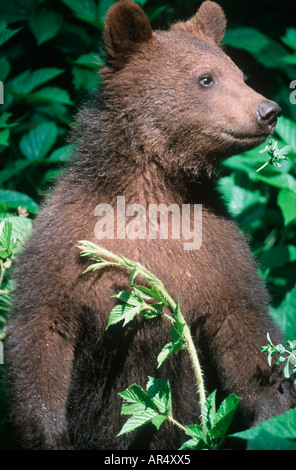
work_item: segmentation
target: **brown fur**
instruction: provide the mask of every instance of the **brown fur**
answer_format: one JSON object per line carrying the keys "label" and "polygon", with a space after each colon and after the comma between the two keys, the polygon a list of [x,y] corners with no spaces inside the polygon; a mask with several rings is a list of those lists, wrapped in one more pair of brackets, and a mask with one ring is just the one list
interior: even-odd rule
{"label": "brown fur", "polygon": [[[153,32],[146,17],[138,5],[120,0],[109,13],[104,27],[108,64],[103,72],[101,89],[90,104],[80,114],[73,134],[77,150],[66,173],[45,203],[30,239],[20,259],[16,273],[17,286],[9,328],[8,351],[10,392],[12,401],[12,414],[18,445],[23,448],[46,449],[74,448],[79,449],[127,449],[138,448],[177,449],[184,437],[177,429],[165,423],[155,437],[155,429],[149,426],[116,438],[127,417],[120,416],[121,400],[117,394],[135,382],[145,387],[148,375],[169,378],[172,387],[174,415],[181,423],[190,424],[199,420],[194,381],[186,352],[181,350],[156,370],[156,356],[169,340],[169,327],[161,317],[150,321],[136,320],[124,328],[120,324],[105,331],[110,311],[116,301],[110,297],[128,285],[128,272],[112,269],[84,274],[85,263],[76,246],[78,240],[89,240],[139,261],[159,277],[172,296],[179,300],[201,358],[208,391],[218,388],[220,398],[233,392],[242,398],[240,413],[246,425],[285,411],[295,403],[291,384],[283,378],[281,369],[269,367],[259,347],[266,343],[266,331],[276,343],[281,338],[268,317],[268,297],[256,272],[256,266],[243,235],[229,215],[216,189],[212,177],[221,159],[259,144],[273,129],[278,108],[268,120],[259,117],[257,112],[267,100],[253,91],[243,82],[242,73],[223,52],[219,46],[225,27],[225,18],[219,6],[206,1],[194,18],[185,23],[176,24],[168,32]],[[93,212],[99,202],[115,205],[117,195],[125,196],[127,204],[138,203],[147,208],[149,204],[202,204],[203,240],[200,250],[184,251],[183,240],[150,240],[132,239],[95,240],[94,229],[97,219]],[[210,71],[216,84],[208,89],[200,85],[199,78]]]}

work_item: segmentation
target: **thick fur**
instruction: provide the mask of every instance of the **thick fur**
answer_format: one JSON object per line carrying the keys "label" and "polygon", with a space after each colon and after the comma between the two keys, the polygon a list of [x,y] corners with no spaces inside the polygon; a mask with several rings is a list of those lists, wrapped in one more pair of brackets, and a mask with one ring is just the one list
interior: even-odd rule
{"label": "thick fur", "polygon": [[[189,325],[201,359],[208,391],[218,388],[220,398],[233,392],[241,397],[240,414],[246,426],[287,410],[294,405],[293,389],[278,367],[270,368],[259,347],[266,343],[266,332],[270,332],[274,343],[282,340],[268,315],[268,296],[256,272],[257,268],[244,237],[228,213],[215,187],[213,176],[222,158],[255,146],[264,140],[274,124],[263,122],[256,112],[267,100],[253,91],[243,82],[242,73],[223,52],[219,45],[225,29],[225,16],[217,4],[205,2],[192,20],[174,25],[168,32],[153,32],[146,17],[139,6],[130,1],[120,1],[110,10],[105,27],[107,66],[103,71],[100,91],[79,115],[73,131],[73,141],[77,147],[68,169],[46,201],[19,262],[15,275],[17,284],[7,340],[8,370],[13,424],[18,447],[28,449],[137,449],[142,448],[177,449],[184,438],[176,428],[165,423],[156,434],[156,428],[148,426],[126,435],[116,437],[126,419],[120,415],[121,400],[118,394],[134,382],[144,387],[148,376],[170,378],[175,418],[185,424],[198,422],[199,417],[194,380],[186,351],[179,351],[156,370],[156,356],[169,340],[169,327],[164,318],[144,321],[137,319],[123,328],[120,324],[106,330],[109,314],[116,301],[112,295],[127,287],[129,274],[123,270],[111,269],[83,274],[86,264],[76,247],[78,240],[89,240],[140,262],[162,279],[168,292],[177,300]],[[93,231],[98,218],[94,214],[95,207],[102,202],[116,206],[116,196],[125,196],[127,204],[138,203],[147,208],[149,204],[202,204],[202,247],[198,250],[184,251],[183,240],[115,239],[97,240]],[[201,87],[199,78],[209,71],[215,79],[214,87]]]}

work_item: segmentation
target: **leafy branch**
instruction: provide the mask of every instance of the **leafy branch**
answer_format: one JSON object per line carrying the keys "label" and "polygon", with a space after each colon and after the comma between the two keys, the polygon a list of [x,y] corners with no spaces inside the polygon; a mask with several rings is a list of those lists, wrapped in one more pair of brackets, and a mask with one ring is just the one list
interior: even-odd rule
{"label": "leafy branch", "polygon": [[270,138],[268,143],[264,149],[259,152],[265,154],[266,150],[271,158],[263,165],[258,169],[255,171],[258,172],[260,171],[269,164],[274,166],[277,167],[281,167],[281,165],[280,161],[283,160],[288,160],[287,154],[288,154],[292,147],[288,145],[282,148],[283,149],[278,149],[278,143]]}
{"label": "leafy branch", "polygon": [[[80,241],[78,247],[81,251],[81,256],[89,256],[94,263],[88,266],[85,272],[94,271],[110,266],[128,269],[131,273],[129,279],[131,291],[125,290],[118,293],[115,297],[123,303],[115,306],[111,311],[106,329],[119,322],[123,322],[123,326],[133,320],[137,314],[147,319],[162,315],[170,321],[171,341],[163,347],[157,358],[158,369],[166,359],[178,350],[185,349],[189,354],[196,381],[198,399],[201,412],[201,425],[196,424],[184,426],[173,417],[170,385],[168,379],[165,383],[163,380],[150,377],[146,386],[146,391],[135,383],[119,394],[124,400],[121,413],[125,415],[131,415],[121,430],[119,435],[129,432],[149,422],[155,425],[157,430],[166,419],[192,438],[182,445],[181,449],[217,449],[222,443],[240,400],[236,395],[231,395],[224,400],[217,411],[215,402],[216,396],[216,391],[207,397],[203,379],[202,370],[189,328],[182,314],[179,303],[174,301],[166,290],[162,282],[152,273],[139,263],[133,261],[122,255],[118,256],[108,250],[88,241]],[[150,287],[142,285],[133,285],[136,276],[140,276],[150,283]],[[172,315],[162,311],[166,307],[171,311]]]}
{"label": "leafy branch", "polygon": [[286,361],[284,369],[284,374],[288,379],[292,375],[296,373],[296,340],[292,341],[288,340],[287,343],[287,347],[283,346],[282,344],[274,345],[271,340],[269,333],[267,333],[268,345],[261,347],[261,352],[268,353],[268,362],[271,367],[272,362],[272,358],[277,355],[280,356],[276,360],[276,364],[280,365]]}

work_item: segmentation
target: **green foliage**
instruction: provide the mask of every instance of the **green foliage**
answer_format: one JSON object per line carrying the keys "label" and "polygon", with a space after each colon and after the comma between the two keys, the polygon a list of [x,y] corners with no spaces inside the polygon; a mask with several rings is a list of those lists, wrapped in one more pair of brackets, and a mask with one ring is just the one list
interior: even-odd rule
{"label": "green foliage", "polygon": [[284,374],[288,379],[292,375],[296,373],[296,340],[292,341],[288,340],[286,347],[279,343],[276,347],[272,342],[269,333],[267,333],[268,345],[261,347],[261,352],[268,353],[268,362],[271,367],[272,361],[272,357],[276,355],[281,355],[276,359],[276,364],[279,365],[287,361],[284,369]]}
{"label": "green foliage", "polygon": [[[5,336],[5,323],[8,311],[12,286],[8,276],[23,239],[27,235],[38,212],[41,198],[74,150],[66,140],[77,107],[99,83],[98,72],[103,63],[101,44],[101,34],[104,17],[113,0],[21,0],[1,0],[0,41],[0,76],[4,89],[4,104],[0,104],[0,234],[1,240],[0,335]],[[262,94],[278,102],[283,110],[283,116],[279,119],[274,140],[280,148],[291,146],[287,161],[280,162],[281,168],[266,164],[265,155],[259,152],[265,149],[266,143],[259,148],[231,158],[225,162],[219,186],[232,214],[246,234],[260,265],[260,273],[267,284],[272,300],[270,313],[284,333],[286,340],[294,341],[296,337],[296,287],[295,280],[296,258],[296,106],[291,100],[290,82],[296,79],[296,30],[285,3],[270,2],[268,8],[260,1],[246,2],[237,9],[237,2],[229,0],[225,5],[229,27],[224,40],[225,45],[247,56],[246,64],[242,64],[244,71],[249,74],[248,67],[251,59],[250,84],[257,88],[257,78],[263,75],[264,83]],[[156,27],[163,27],[181,18],[188,18],[196,8],[195,0],[173,1],[140,0],[141,4]],[[137,311],[148,316],[158,314],[166,299],[156,297],[154,286],[141,300],[136,289],[123,311],[112,312],[118,321],[125,321]],[[0,447],[7,448],[7,398],[3,381],[4,367],[0,365]],[[171,322],[172,341],[165,346],[158,356],[159,366],[170,355],[184,346],[182,335]],[[270,438],[270,447],[289,445],[290,440],[275,441],[274,435],[264,428],[257,439],[252,438],[251,445],[264,447]],[[256,10],[256,15],[250,19],[251,12]],[[275,426],[276,417],[269,426]],[[130,278],[137,275],[136,268]],[[253,60],[259,70],[252,66]]]}
{"label": "green foliage", "polygon": [[[119,394],[123,399],[121,414],[131,416],[126,422],[118,435],[128,433],[148,423],[154,424],[158,430],[166,419],[192,437],[181,446],[181,450],[218,449],[223,442],[240,400],[241,399],[232,394],[224,400],[216,412],[216,390],[206,398],[203,376],[196,350],[192,340],[189,328],[181,312],[180,305],[172,299],[160,280],[143,266],[121,255],[119,256],[91,242],[85,241],[80,241],[78,247],[81,251],[81,256],[89,256],[94,263],[90,264],[85,272],[98,270],[110,266],[124,267],[131,271],[130,282],[131,291],[121,291],[116,297],[123,303],[115,306],[111,311],[107,327],[122,322],[123,327],[138,315],[142,316],[148,320],[158,315],[162,315],[169,319],[170,323],[172,342],[165,345],[157,358],[158,369],[167,358],[181,349],[185,349],[189,354],[195,375],[201,413],[201,425],[197,424],[186,426],[176,421],[173,416],[173,406],[169,381],[150,377],[146,387],[146,392],[137,384],[132,385]],[[138,275],[150,282],[150,287],[132,284]],[[173,315],[164,314],[162,309],[167,306]]]}
{"label": "green foliage", "polygon": [[262,422],[256,426],[247,430],[232,435],[235,437],[247,440],[251,450],[296,450],[296,409],[293,409],[283,414]]}

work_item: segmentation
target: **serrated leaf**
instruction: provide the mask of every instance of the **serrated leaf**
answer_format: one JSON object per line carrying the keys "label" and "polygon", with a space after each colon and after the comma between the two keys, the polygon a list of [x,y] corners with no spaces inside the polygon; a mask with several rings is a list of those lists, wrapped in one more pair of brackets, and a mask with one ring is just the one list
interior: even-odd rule
{"label": "serrated leaf", "polygon": [[166,415],[171,414],[172,410],[171,395],[171,391],[168,379],[165,383],[162,379],[158,379],[150,377],[146,387],[148,394],[157,408],[161,413],[165,413]]}
{"label": "serrated leaf", "polygon": [[4,21],[1,21],[0,24],[0,46],[1,46],[17,33],[23,28],[14,29],[16,30],[9,29]]}
{"label": "serrated leaf", "polygon": [[10,133],[9,129],[5,129],[5,130],[0,131],[0,145],[7,146],[9,145],[9,139]]}
{"label": "serrated leaf", "polygon": [[163,348],[159,354],[157,358],[158,368],[161,366],[164,361],[174,353],[179,350],[184,348],[186,345],[186,343],[184,339],[177,331],[172,324],[171,329],[171,331],[173,327],[175,329],[173,331],[177,332],[178,336],[178,338],[176,334],[174,341],[166,344]]}
{"label": "serrated leaf", "polygon": [[[7,253],[11,250],[12,245],[16,245],[16,241],[15,237],[12,237],[12,224],[6,219],[0,223],[0,245],[3,250],[3,248],[5,249]],[[7,257],[6,255],[5,258]]]}
{"label": "serrated leaf", "polygon": [[[114,0],[100,0],[98,5],[97,8],[97,14],[98,18],[102,25],[104,23],[105,17],[110,7],[114,4]],[[140,3],[139,1],[138,3]]]}
{"label": "serrated leaf", "polygon": [[197,450],[208,449],[208,447],[205,442],[201,439],[190,439],[183,443],[179,450]]}
{"label": "serrated leaf", "polygon": [[286,361],[286,363],[284,369],[284,374],[286,378],[289,378],[290,376],[290,362],[289,357]]}
{"label": "serrated leaf", "polygon": [[98,53],[96,52],[89,52],[89,53],[81,55],[78,59],[75,60],[76,65],[77,64],[91,69],[97,71],[99,67],[98,60],[99,60]]}
{"label": "serrated leaf", "polygon": [[9,74],[11,67],[10,63],[5,56],[4,56],[0,58],[0,79],[3,83],[5,81]]}
{"label": "serrated leaf", "polygon": [[[124,414],[129,414],[129,412],[133,410],[138,410],[127,421],[123,427],[118,435],[121,435],[132,431],[140,426],[153,421],[151,420],[159,415],[156,409],[156,406],[151,398],[141,387],[136,384],[134,384],[123,392],[118,393],[128,404],[123,406]],[[157,421],[157,425],[160,425],[159,421]]]}
{"label": "serrated leaf", "polygon": [[30,94],[27,98],[29,101],[36,101],[55,102],[64,104],[69,105],[73,105],[73,103],[70,98],[68,91],[65,90],[58,87],[45,87],[35,92]]}
{"label": "serrated leaf", "polygon": [[251,448],[262,449],[284,449],[287,444],[292,445],[296,451],[296,410],[295,408],[285,413],[271,418],[267,420],[263,421],[256,426],[244,431],[232,434],[232,436],[250,441]]}
{"label": "serrated leaf", "polygon": [[68,6],[72,11],[76,17],[83,21],[96,27],[98,27],[98,23],[96,5],[93,0],[62,0],[64,4]]}
{"label": "serrated leaf", "polygon": [[190,425],[186,426],[186,434],[190,436],[195,438],[196,439],[201,439],[203,436],[203,430],[201,426],[196,424],[192,424],[194,425]]}
{"label": "serrated leaf", "polygon": [[167,418],[167,416],[163,415],[157,415],[153,417],[151,421],[157,429],[158,430],[163,423]]}
{"label": "serrated leaf", "polygon": [[203,420],[207,429],[210,430],[214,424],[216,412],[216,390],[214,390],[208,397],[205,403],[202,408],[201,412],[202,414]]}
{"label": "serrated leaf", "polygon": [[276,308],[271,308],[270,312],[274,320],[282,330],[286,338],[293,340],[296,336],[296,318],[295,314],[296,308],[296,284],[289,292],[287,292],[285,297],[281,304]]}
{"label": "serrated leaf", "polygon": [[281,189],[279,192],[278,196],[277,203],[281,210],[284,220],[285,225],[287,225],[292,221],[296,219],[296,193],[291,191],[287,189]]}
{"label": "serrated leaf", "polygon": [[128,419],[122,428],[118,435],[119,436],[132,431],[152,421],[154,417],[155,419],[158,415],[158,413],[152,409],[147,409],[147,410],[135,414],[130,418]]}
{"label": "serrated leaf", "polygon": [[51,67],[49,68],[44,68],[38,69],[32,72],[31,69],[25,71],[16,77],[15,77],[6,84],[10,92],[20,95],[24,95],[25,96],[29,95],[32,91],[48,82],[59,75],[65,70],[57,68]]}
{"label": "serrated leaf", "polygon": [[178,300],[174,313],[173,311],[173,315],[176,325],[176,327],[178,331],[180,334],[183,332],[185,324],[186,324],[183,316],[180,309],[179,301]]}
{"label": "serrated leaf", "polygon": [[6,190],[0,189],[0,197],[1,203],[6,204],[10,207],[18,209],[16,208],[20,207],[27,208],[27,211],[34,214],[38,213],[39,208],[38,204],[33,201],[33,199],[26,195],[22,193],[15,191]]}
{"label": "serrated leaf", "polygon": [[74,86],[76,90],[85,90],[90,91],[94,90],[97,86],[99,82],[99,75],[94,72],[83,67],[73,67],[72,69],[73,81]]}
{"label": "serrated leaf", "polygon": [[46,41],[50,40],[57,34],[61,27],[61,17],[54,11],[42,10],[35,14],[30,15],[28,23],[30,28],[34,35],[38,46]]}
{"label": "serrated leaf", "polygon": [[137,307],[132,307],[125,304],[126,305],[116,305],[111,311],[109,316],[109,320],[106,329],[107,329],[112,325],[114,325],[122,321],[124,322],[123,326],[124,326],[128,323],[133,320],[135,316],[139,313],[139,308]]}
{"label": "serrated leaf", "polygon": [[241,399],[233,394],[229,395],[221,404],[217,412],[214,417],[214,421],[210,433],[211,436],[217,438],[221,438],[225,436],[228,428],[229,428]]}
{"label": "serrated leaf", "polygon": [[4,112],[0,117],[0,128],[8,128],[13,127],[19,124],[16,123],[9,123],[7,122],[8,120],[12,115],[12,113],[10,113]]}
{"label": "serrated leaf", "polygon": [[60,147],[56,149],[49,155],[48,159],[53,162],[61,162],[68,161],[71,155],[72,154],[73,154],[75,150],[75,146],[71,144],[69,144],[62,147]]}
{"label": "serrated leaf", "polygon": [[119,394],[126,402],[131,403],[140,403],[144,404],[147,408],[151,407],[149,408],[156,409],[155,405],[152,400],[149,396],[144,390],[143,388],[136,384],[133,384],[124,391],[119,393]]}
{"label": "serrated leaf", "polygon": [[41,159],[45,157],[54,144],[56,140],[58,133],[57,127],[54,123],[50,122],[46,122],[38,125],[27,134],[23,136],[21,140],[19,145],[20,149],[23,154],[27,159],[32,160]]}
{"label": "serrated leaf", "polygon": [[145,286],[139,285],[135,285],[134,288],[137,289],[147,295],[152,299],[154,299],[162,303],[166,306],[167,306],[167,303],[163,296],[160,294],[156,287],[152,284],[151,288],[149,288]]}
{"label": "serrated leaf", "polygon": [[124,403],[122,404],[121,413],[123,415],[133,415],[133,414],[145,411],[147,408],[147,407],[144,403],[140,403],[139,402],[135,403]]}

